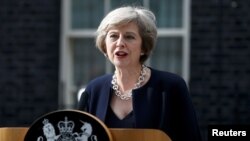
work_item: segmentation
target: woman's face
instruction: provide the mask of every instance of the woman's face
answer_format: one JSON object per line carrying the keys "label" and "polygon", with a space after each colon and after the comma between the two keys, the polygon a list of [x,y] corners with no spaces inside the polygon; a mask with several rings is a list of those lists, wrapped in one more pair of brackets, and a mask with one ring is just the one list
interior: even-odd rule
{"label": "woman's face", "polygon": [[105,41],[107,54],[110,61],[117,67],[132,67],[137,65],[140,64],[139,58],[140,59],[142,41],[141,36],[140,37],[138,26],[134,23],[132,22],[125,25],[116,27],[112,27],[108,32]]}

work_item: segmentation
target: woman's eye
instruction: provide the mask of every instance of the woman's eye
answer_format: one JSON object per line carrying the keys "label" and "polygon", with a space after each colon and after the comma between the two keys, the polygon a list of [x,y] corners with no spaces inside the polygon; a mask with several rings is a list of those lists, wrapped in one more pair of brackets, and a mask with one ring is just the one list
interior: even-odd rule
{"label": "woman's eye", "polygon": [[111,34],[110,37],[110,38],[114,38],[112,39],[119,37],[115,34]]}
{"label": "woman's eye", "polygon": [[135,37],[131,35],[126,36],[127,39],[135,39]]}

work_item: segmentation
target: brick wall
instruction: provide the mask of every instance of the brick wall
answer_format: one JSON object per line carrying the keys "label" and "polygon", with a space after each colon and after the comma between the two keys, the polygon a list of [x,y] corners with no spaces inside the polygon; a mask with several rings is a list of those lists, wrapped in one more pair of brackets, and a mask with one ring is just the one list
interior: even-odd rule
{"label": "brick wall", "polygon": [[242,0],[238,1],[234,0],[212,0],[206,1],[196,0],[192,0],[191,47],[191,64],[190,89],[196,108],[202,131],[202,135],[206,141],[207,137],[207,125],[212,124],[250,124],[250,62],[249,64],[250,56],[250,13],[249,15],[250,4],[250,0]]}
{"label": "brick wall", "polygon": [[38,117],[52,110],[57,109],[58,103],[58,72],[59,44],[60,0],[1,0],[0,3],[0,97],[0,126],[26,126],[31,124]]}

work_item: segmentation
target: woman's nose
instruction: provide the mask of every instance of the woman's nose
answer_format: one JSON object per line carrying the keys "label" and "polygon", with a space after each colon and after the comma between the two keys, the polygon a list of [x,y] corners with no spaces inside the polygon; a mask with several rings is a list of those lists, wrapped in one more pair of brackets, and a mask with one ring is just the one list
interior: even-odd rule
{"label": "woman's nose", "polygon": [[126,44],[125,43],[123,37],[120,37],[117,41],[116,45],[122,47]]}

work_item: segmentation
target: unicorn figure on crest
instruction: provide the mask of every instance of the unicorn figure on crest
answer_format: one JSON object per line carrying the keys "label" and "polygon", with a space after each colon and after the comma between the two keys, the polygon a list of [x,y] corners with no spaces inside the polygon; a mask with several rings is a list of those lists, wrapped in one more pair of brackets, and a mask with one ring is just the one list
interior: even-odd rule
{"label": "unicorn figure on crest", "polygon": [[92,141],[98,141],[97,138],[97,136],[96,135],[92,135],[92,127],[90,123],[81,121],[83,124],[81,128],[82,132],[83,133],[80,133],[76,139],[78,141],[88,141],[89,137],[91,140]]}

